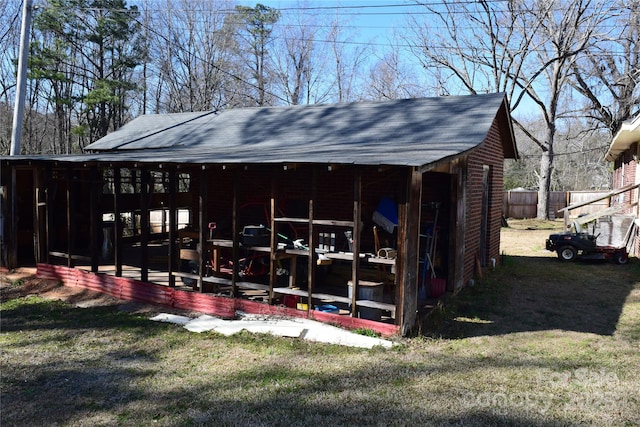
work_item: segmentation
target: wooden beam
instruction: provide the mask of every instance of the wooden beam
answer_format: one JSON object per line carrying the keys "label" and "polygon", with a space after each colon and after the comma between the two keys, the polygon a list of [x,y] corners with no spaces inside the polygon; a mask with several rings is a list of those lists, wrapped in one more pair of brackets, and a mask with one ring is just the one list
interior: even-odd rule
{"label": "wooden beam", "polygon": [[208,234],[207,206],[208,202],[208,171],[205,167],[201,168],[200,177],[199,206],[199,241],[198,260],[199,264],[198,273],[199,278],[198,283],[200,292],[204,292],[203,280],[202,279],[205,275],[205,263]]}
{"label": "wooden beam", "polygon": [[403,255],[401,262],[403,264],[401,281],[399,284],[402,289],[402,296],[399,309],[395,313],[401,313],[401,320],[399,324],[403,335],[407,335],[416,325],[416,315],[418,304],[419,260],[419,234],[422,198],[422,172],[414,168],[409,168],[407,175],[407,194],[405,202],[402,226],[404,230],[402,234],[405,239],[402,243]]}
{"label": "wooden beam", "polygon": [[114,200],[113,204],[114,216],[114,229],[113,246],[115,273],[116,277],[121,277],[123,272],[122,266],[123,258],[123,229],[121,219],[121,188],[121,168],[117,166],[113,168],[114,184]]}
{"label": "wooden beam", "polygon": [[43,242],[45,237],[43,227],[43,208],[46,208],[46,203],[41,202],[44,189],[43,187],[42,170],[34,167],[32,173],[33,173],[34,191],[34,215],[33,219],[34,241],[34,254],[36,263],[41,263],[43,259],[44,247]]}
{"label": "wooden beam", "polygon": [[65,171],[66,189],[66,215],[67,227],[66,231],[67,241],[67,253],[69,256],[67,259],[67,267],[72,268],[73,266],[73,261],[71,256],[73,253],[73,239],[74,235],[73,230],[75,230],[73,222],[73,218],[74,206],[72,206],[74,200],[73,193],[71,189],[72,183],[72,173],[71,166],[67,166]]}
{"label": "wooden beam", "polygon": [[277,261],[276,254],[278,241],[275,217],[276,217],[277,207],[278,173],[275,167],[272,172],[271,184],[270,207],[270,227],[271,231],[270,236],[270,256],[269,291],[268,302],[271,306],[273,302],[274,288],[276,286],[277,274],[276,276]]}
{"label": "wooden beam", "polygon": [[171,168],[168,178],[169,182],[169,234],[168,257],[169,287],[175,287],[175,277],[173,273],[177,266],[176,258],[177,218],[176,196],[177,186],[177,173],[175,168]]}
{"label": "wooden beam", "polygon": [[102,190],[101,185],[101,181],[99,178],[99,173],[98,166],[94,164],[90,168],[89,202],[90,216],[90,243],[91,271],[97,273],[99,268],[100,246],[99,244],[100,240],[101,229],[100,225],[102,221],[100,213],[100,208],[99,203]]}
{"label": "wooden beam", "polygon": [[240,233],[238,221],[240,189],[239,188],[241,176],[240,169],[234,169],[233,174],[232,221],[232,285],[232,296],[237,296],[238,289],[237,285],[237,281],[239,273],[239,231]]}
{"label": "wooden beam", "polygon": [[52,183],[53,179],[52,167],[50,163],[47,163],[45,167],[45,200],[46,204],[45,209],[45,255],[44,260],[48,265],[50,262],[49,254],[51,250],[51,242],[52,238],[51,234],[51,230],[53,230],[53,214],[52,209],[53,197],[52,195],[53,191],[50,184]]}
{"label": "wooden beam", "polygon": [[8,241],[9,243],[7,249],[7,267],[10,269],[17,267],[18,261],[18,224],[17,205],[18,201],[17,192],[17,173],[15,164],[10,165],[11,179],[8,197],[9,203],[9,210],[8,214],[9,218],[9,226]]}
{"label": "wooden beam", "polygon": [[351,278],[352,283],[351,310],[351,316],[356,318],[358,312],[357,305],[358,295],[360,283],[359,284],[360,270],[360,241],[361,209],[362,175],[360,169],[355,166],[353,185],[353,220],[352,243],[352,252],[353,254]]}
{"label": "wooden beam", "polygon": [[140,216],[141,229],[140,242],[141,255],[140,260],[141,265],[140,280],[144,282],[148,282],[148,267],[149,253],[148,248],[150,229],[150,220],[149,203],[151,190],[150,187],[150,172],[144,165],[140,171],[141,175],[140,208],[141,211]]}
{"label": "wooden beam", "polygon": [[466,159],[460,159],[456,168],[457,175],[456,190],[456,224],[454,241],[455,243],[455,251],[453,284],[449,286],[449,290],[456,291],[464,286],[465,243],[466,221],[466,212],[467,166]]}
{"label": "wooden beam", "polygon": [[568,206],[564,208],[558,210],[558,212],[562,212],[569,211],[603,200],[636,188],[640,188],[640,184],[632,184],[627,186],[626,186],[609,192],[596,198],[583,202]]}
{"label": "wooden beam", "polygon": [[[308,203],[309,208],[308,239],[308,286],[308,294],[312,295],[315,282],[315,273],[316,267],[315,254],[314,217],[314,206],[317,193],[318,171],[316,167],[312,166],[310,195]],[[311,310],[312,302],[310,297],[307,302],[307,312]]]}

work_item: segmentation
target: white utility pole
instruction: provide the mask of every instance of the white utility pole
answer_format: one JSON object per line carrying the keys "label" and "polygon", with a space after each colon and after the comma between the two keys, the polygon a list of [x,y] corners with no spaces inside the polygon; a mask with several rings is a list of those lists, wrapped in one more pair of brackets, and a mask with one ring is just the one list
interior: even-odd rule
{"label": "white utility pole", "polygon": [[26,93],[26,77],[28,57],[30,26],[32,7],[32,0],[23,0],[22,25],[21,29],[20,50],[18,64],[16,99],[15,103],[12,130],[12,135],[10,152],[10,156],[19,155],[21,142],[23,116]]}

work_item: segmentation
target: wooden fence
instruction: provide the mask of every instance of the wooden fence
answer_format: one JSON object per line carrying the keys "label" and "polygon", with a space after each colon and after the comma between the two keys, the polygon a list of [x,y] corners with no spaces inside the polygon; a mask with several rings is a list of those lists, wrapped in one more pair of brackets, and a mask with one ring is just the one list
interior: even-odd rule
{"label": "wooden fence", "polygon": [[[535,218],[537,215],[537,206],[538,196],[537,191],[525,191],[511,190],[503,192],[503,215],[507,218],[519,219],[530,218]],[[550,193],[549,212],[549,218],[563,217],[557,211],[570,205],[576,204],[597,198],[609,192],[607,191],[555,191]],[[570,215],[574,216],[596,212],[609,207],[609,200],[605,199],[572,211]]]}

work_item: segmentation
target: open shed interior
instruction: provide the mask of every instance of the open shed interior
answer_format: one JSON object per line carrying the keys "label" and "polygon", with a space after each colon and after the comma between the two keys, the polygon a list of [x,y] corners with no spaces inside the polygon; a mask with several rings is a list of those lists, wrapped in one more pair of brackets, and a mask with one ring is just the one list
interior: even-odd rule
{"label": "open shed interior", "polygon": [[[320,310],[385,322],[396,322],[396,309],[403,296],[396,279],[396,262],[404,237],[398,226],[400,208],[407,198],[407,169],[399,167],[320,167],[316,165],[248,165],[229,168],[209,165],[176,166],[158,165],[73,165],[49,164],[44,169],[18,168],[19,195],[18,214],[21,234],[18,238],[20,263],[34,261],[57,264],[209,293],[243,298],[305,310]],[[451,189],[455,186],[450,173],[424,173],[420,217],[418,297],[425,303],[437,293],[449,274],[451,248]],[[352,293],[354,280],[357,284],[357,294]]]}

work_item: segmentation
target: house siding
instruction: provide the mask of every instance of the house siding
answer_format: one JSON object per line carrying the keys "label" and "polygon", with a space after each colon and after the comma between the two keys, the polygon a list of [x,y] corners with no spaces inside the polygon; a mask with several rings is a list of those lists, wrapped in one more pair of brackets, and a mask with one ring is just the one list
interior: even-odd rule
{"label": "house siding", "polygon": [[[612,184],[614,189],[640,183],[640,173],[637,160],[640,155],[640,143],[636,142],[627,150],[622,153],[614,162],[613,180]],[[632,205],[640,200],[640,190],[636,188],[620,194],[616,196],[612,202],[614,204],[625,204]],[[621,213],[626,214],[632,214],[640,217],[640,206],[630,206]],[[634,241],[632,253],[640,254],[640,234],[637,234]]]}
{"label": "house siding", "polygon": [[[616,160],[614,164],[613,181],[613,188],[621,188],[625,186],[632,185],[638,182],[636,178],[638,171],[637,163],[634,159],[634,155],[637,150],[638,143],[637,143],[620,155]],[[616,204],[632,204],[638,201],[638,195],[636,190],[632,190],[619,194],[613,202]],[[630,207],[623,212],[630,214],[636,212],[635,208]]]}

